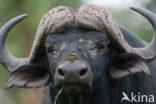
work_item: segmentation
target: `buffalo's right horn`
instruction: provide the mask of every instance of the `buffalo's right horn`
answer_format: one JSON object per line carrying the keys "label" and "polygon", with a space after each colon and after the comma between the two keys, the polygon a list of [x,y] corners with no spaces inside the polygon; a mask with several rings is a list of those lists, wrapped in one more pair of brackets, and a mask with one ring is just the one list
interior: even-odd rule
{"label": "buffalo's right horn", "polygon": [[4,25],[0,30],[0,61],[3,65],[3,66],[9,70],[11,72],[15,70],[18,66],[24,64],[26,62],[27,58],[17,58],[12,55],[9,51],[7,46],[6,45],[6,41],[8,34],[13,27],[19,22],[23,20],[23,19],[27,17],[27,14],[23,14],[23,15],[18,16],[14,18]]}

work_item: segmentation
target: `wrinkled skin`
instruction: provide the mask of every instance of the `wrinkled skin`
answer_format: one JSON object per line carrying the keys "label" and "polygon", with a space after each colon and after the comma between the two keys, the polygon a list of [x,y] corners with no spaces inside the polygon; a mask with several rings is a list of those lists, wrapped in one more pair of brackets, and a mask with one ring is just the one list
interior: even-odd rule
{"label": "wrinkled skin", "polygon": [[[109,99],[104,95],[108,95],[108,88],[107,69],[107,65],[102,64],[105,63],[107,63],[108,55],[107,39],[106,38],[102,33],[93,31],[87,31],[83,29],[82,29],[74,28],[76,29],[72,29],[64,33],[56,34],[52,34],[51,36],[47,37],[46,43],[45,43],[47,47],[47,56],[50,68],[50,71],[53,79],[55,71],[56,71],[56,67],[60,60],[61,60],[69,55],[71,51],[77,53],[80,57],[82,59],[90,65],[93,73],[94,78],[93,79],[93,88],[84,90],[82,93],[74,95],[76,99],[75,102],[76,103],[77,101],[82,103],[83,102],[90,102],[95,103],[90,100],[90,98],[88,99],[85,98],[86,93],[88,95],[89,95],[96,92],[96,93],[101,92],[101,89],[104,88],[107,90],[103,90],[101,94],[105,99]],[[64,96],[60,98],[60,99],[67,101],[69,104],[71,95],[67,94],[65,93],[67,92],[63,92],[63,93]],[[56,90],[54,85],[53,85],[50,87],[51,91],[56,93]],[[54,100],[53,96],[51,100],[53,102]],[[61,103],[65,101],[58,100]],[[77,100],[82,99],[82,102]],[[99,103],[103,102],[104,101],[99,101]],[[100,83],[103,82],[105,83]]]}

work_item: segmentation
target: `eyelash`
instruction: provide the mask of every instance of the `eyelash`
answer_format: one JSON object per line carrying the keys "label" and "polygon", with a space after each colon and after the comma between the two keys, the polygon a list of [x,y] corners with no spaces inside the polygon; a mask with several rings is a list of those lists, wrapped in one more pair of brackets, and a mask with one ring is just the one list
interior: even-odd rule
{"label": "eyelash", "polygon": [[93,44],[95,45],[91,47],[93,48],[88,48],[89,50],[100,49],[104,49],[105,47],[105,45],[101,43],[95,43],[97,44]]}

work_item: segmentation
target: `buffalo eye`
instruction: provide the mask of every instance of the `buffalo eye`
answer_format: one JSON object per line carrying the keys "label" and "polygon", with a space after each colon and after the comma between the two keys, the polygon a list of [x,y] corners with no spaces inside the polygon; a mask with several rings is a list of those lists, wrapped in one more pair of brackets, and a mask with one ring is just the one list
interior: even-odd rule
{"label": "buffalo eye", "polygon": [[100,43],[97,43],[97,49],[104,49],[105,47],[105,45]]}
{"label": "buffalo eye", "polygon": [[103,52],[103,49],[104,51],[107,47],[105,42],[101,41],[96,43],[96,48],[98,52]]}
{"label": "buffalo eye", "polygon": [[58,56],[59,52],[60,51],[56,49],[55,45],[47,45],[46,48],[47,54],[51,55],[51,57],[52,55],[55,60]]}
{"label": "buffalo eye", "polygon": [[55,49],[51,46],[47,46],[47,52],[48,54],[52,54],[54,50]]}

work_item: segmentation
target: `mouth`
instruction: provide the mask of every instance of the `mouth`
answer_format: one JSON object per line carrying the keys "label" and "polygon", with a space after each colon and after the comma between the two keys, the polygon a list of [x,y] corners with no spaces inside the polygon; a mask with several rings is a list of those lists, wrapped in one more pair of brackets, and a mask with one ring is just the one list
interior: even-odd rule
{"label": "mouth", "polygon": [[77,83],[66,83],[68,84],[61,85],[56,88],[58,89],[62,89],[60,88],[64,87],[64,91],[63,89],[64,92],[69,94],[73,94],[73,95],[82,93],[89,92],[89,91],[91,88],[91,86],[81,84]]}

